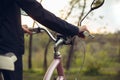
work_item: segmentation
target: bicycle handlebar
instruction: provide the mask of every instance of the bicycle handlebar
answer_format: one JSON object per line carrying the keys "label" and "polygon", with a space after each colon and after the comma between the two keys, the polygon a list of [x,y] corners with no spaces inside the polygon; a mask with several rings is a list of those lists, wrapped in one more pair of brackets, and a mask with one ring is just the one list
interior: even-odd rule
{"label": "bicycle handlebar", "polygon": [[47,28],[41,28],[39,25],[38,28],[31,28],[28,30],[32,31],[33,35],[35,33],[39,33],[43,31],[45,31],[54,42],[56,41],[56,39],[50,32]]}
{"label": "bicycle handlebar", "polygon": [[[41,27],[36,23],[38,27],[36,28],[31,28],[30,31],[32,31],[33,35],[35,33],[39,33],[43,31],[45,31],[54,42],[56,42],[57,46],[58,45],[57,41],[60,39],[62,39],[63,44],[72,44],[72,42],[73,38],[71,37],[66,37],[62,35],[57,35],[57,38],[54,37],[49,30],[45,27]],[[89,31],[84,31],[83,34],[85,37],[89,37],[93,39],[95,37],[88,32]],[[61,44],[60,42],[59,44]]]}
{"label": "bicycle handlebar", "polygon": [[[62,35],[57,35],[57,38],[55,38],[49,30],[45,27],[41,27],[37,24],[38,27],[36,28],[31,28],[28,30],[32,31],[33,34],[38,33],[45,31],[51,39],[55,42],[54,46],[54,50],[56,53],[59,49],[60,45],[64,44],[67,45],[72,45],[74,37],[66,37]],[[83,34],[85,37],[89,37],[93,39],[95,37],[88,32],[89,31],[84,31]]]}

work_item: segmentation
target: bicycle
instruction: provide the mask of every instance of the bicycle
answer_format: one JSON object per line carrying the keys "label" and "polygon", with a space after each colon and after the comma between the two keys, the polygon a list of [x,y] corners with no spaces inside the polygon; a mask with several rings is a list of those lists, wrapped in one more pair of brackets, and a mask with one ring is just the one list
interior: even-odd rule
{"label": "bicycle", "polygon": [[[57,72],[58,76],[53,80],[66,80],[64,71],[61,60],[62,57],[60,52],[59,51],[59,47],[60,49],[61,45],[71,45],[72,43],[72,37],[66,37],[62,35],[58,35],[56,39],[52,34],[51,34],[47,28],[43,27],[41,27],[36,23],[38,26],[38,28],[34,28],[30,30],[34,33],[32,34],[36,33],[40,33],[41,31],[45,31],[54,42],[55,42],[54,47],[54,58],[45,74],[43,80],[51,80],[51,78],[55,69],[57,69]],[[87,14],[83,17],[80,23],[81,25],[81,23],[89,13],[95,9],[96,9],[103,5],[104,1],[105,0],[93,0],[92,5],[91,3],[91,8]],[[88,33],[90,32],[84,31],[83,34],[84,36],[94,38],[94,36],[90,34]],[[96,4],[97,2],[97,6]]]}

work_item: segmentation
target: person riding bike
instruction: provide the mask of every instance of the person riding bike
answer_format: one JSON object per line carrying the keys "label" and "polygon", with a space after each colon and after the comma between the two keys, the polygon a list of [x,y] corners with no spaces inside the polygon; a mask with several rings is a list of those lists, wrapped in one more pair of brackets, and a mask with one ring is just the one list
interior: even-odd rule
{"label": "person riding bike", "polygon": [[80,37],[84,37],[85,36],[81,33],[84,31],[88,31],[89,30],[85,26],[78,28],[78,27],[67,22],[63,20],[58,17],[57,17],[52,13],[43,8],[43,7],[40,3],[35,0],[1,0],[0,3],[0,53],[1,55],[5,54],[9,52],[11,52],[15,54],[17,58],[17,60],[14,65],[15,65],[15,69],[16,70],[12,71],[1,69],[0,72],[2,72],[4,79],[5,80],[24,80],[22,79],[23,77],[22,56],[24,53],[24,32],[26,32],[31,33],[29,29],[21,26],[21,19],[20,8],[24,10],[27,14],[35,20],[39,22],[41,24],[52,30],[57,32],[65,36],[74,36],[76,35]]}

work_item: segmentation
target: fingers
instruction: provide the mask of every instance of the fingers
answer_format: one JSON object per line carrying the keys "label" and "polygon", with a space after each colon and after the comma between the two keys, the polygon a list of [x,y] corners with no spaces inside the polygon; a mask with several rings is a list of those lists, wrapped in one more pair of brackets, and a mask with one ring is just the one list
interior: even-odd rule
{"label": "fingers", "polygon": [[80,27],[80,32],[86,31],[89,32],[89,30],[88,30],[86,25],[84,25]]}
{"label": "fingers", "polygon": [[84,33],[86,30],[89,34],[89,30],[88,30],[86,25],[84,25],[80,27],[78,37],[85,38],[86,36],[85,37]]}
{"label": "fingers", "polygon": [[22,28],[25,33],[32,34],[32,33],[29,29],[27,25],[22,25]]}

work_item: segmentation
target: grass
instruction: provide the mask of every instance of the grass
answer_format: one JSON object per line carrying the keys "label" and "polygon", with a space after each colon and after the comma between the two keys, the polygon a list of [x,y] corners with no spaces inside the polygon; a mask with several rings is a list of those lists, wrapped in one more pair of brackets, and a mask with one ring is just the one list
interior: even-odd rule
{"label": "grass", "polygon": [[[77,72],[65,72],[68,74],[66,76],[67,80],[120,80],[120,76],[118,76],[114,74],[107,74],[93,75],[87,75],[81,74]],[[24,73],[24,79],[22,80],[43,80],[44,72],[43,70],[25,70]]]}

